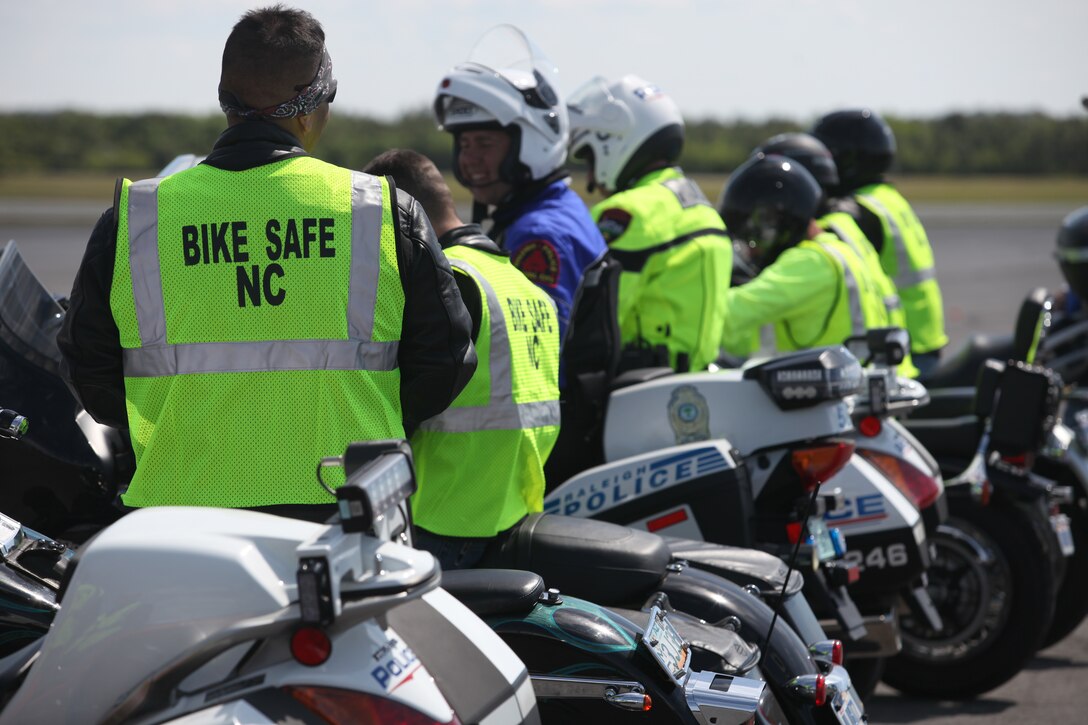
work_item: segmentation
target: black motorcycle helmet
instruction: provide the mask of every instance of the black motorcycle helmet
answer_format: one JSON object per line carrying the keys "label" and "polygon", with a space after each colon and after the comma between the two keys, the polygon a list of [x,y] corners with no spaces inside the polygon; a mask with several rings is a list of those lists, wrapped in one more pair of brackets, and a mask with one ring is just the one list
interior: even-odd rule
{"label": "black motorcycle helmet", "polygon": [[1056,256],[1062,273],[1071,290],[1084,300],[1088,300],[1088,205],[1076,210],[1065,217],[1058,232]]}
{"label": "black motorcycle helmet", "polygon": [[834,158],[843,192],[850,192],[862,186],[880,181],[893,162],[896,152],[896,142],[891,128],[878,113],[869,109],[833,111],[819,119],[813,127],[812,134],[828,148]]}
{"label": "black motorcycle helmet", "polygon": [[798,162],[808,170],[823,189],[828,192],[838,187],[840,182],[835,160],[826,145],[814,136],[807,133],[798,132],[775,135],[762,144],[754,151],[769,155],[774,154],[788,157]]}
{"label": "black motorcycle helmet", "polygon": [[822,196],[822,190],[817,182],[801,163],[780,155],[757,153],[734,171],[719,201],[718,210],[730,234],[747,252],[748,259],[756,269],[766,268],[784,251],[805,239],[808,226],[816,212]]}

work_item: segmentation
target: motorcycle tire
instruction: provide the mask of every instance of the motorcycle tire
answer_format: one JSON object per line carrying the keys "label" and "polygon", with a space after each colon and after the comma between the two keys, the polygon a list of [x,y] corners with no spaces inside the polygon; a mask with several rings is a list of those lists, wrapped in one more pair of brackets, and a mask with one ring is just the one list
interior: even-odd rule
{"label": "motorcycle tire", "polygon": [[1047,560],[1047,545],[1023,509],[995,502],[983,507],[967,499],[951,502],[949,519],[932,539],[937,554],[927,574],[929,591],[945,623],[941,631],[933,631],[907,614],[901,618],[902,652],[888,661],[882,681],[904,694],[922,697],[961,700],[972,698],[995,688],[1011,679],[1024,667],[1041,645],[1053,618],[1055,585],[1053,567],[1039,565]]}
{"label": "motorcycle tire", "polygon": [[883,657],[853,658],[848,657],[844,665],[850,675],[851,681],[860,698],[864,702],[870,699],[882,678],[886,666],[887,658]]}
{"label": "motorcycle tire", "polygon": [[1074,501],[1061,507],[1061,511],[1068,516],[1075,549],[1074,554],[1066,560],[1066,571],[1056,596],[1054,616],[1051,625],[1044,638],[1041,647],[1048,647],[1062,640],[1076,629],[1088,614],[1088,498],[1079,494]]}

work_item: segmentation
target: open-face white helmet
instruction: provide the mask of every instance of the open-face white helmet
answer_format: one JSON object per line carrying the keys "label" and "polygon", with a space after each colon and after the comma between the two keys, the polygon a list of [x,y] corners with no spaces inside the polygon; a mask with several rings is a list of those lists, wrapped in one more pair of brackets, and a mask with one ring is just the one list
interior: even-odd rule
{"label": "open-face white helmet", "polygon": [[571,127],[570,154],[572,158],[592,161],[592,174],[589,189],[599,186],[610,192],[621,191],[642,175],[642,171],[651,163],[663,161],[672,164],[678,160],[683,144],[683,118],[676,103],[657,86],[635,75],[627,75],[612,83],[597,75],[573,93],[568,103]]}
{"label": "open-face white helmet", "polygon": [[454,171],[459,181],[467,186],[458,169],[457,131],[484,128],[502,128],[512,135],[511,153],[499,169],[502,180],[515,186],[544,178],[563,165],[566,155],[569,127],[566,107],[557,89],[558,69],[520,29],[511,25],[499,25],[485,33],[474,47],[467,60],[451,69],[438,84],[433,109],[439,129],[454,134]]}

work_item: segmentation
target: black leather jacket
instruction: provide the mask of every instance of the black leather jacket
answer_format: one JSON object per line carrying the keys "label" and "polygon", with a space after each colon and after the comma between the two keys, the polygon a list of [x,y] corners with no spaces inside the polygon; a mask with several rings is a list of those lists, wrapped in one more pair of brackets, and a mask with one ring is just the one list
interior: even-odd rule
{"label": "black leather jacket", "polygon": [[[401,401],[405,426],[410,432],[418,423],[443,411],[466,385],[476,367],[476,355],[470,336],[472,324],[449,264],[421,207],[413,197],[398,190],[394,207],[398,264],[405,294],[405,307],[398,361],[401,374]],[[112,207],[101,216],[92,233],[70,297],[70,306],[57,340],[65,360],[65,373],[68,383],[89,413],[99,422],[117,427],[127,427],[120,339],[109,304],[116,244],[117,219]],[[223,132],[204,162],[222,170],[240,171],[291,157],[307,155],[293,135],[268,122],[245,122]]]}

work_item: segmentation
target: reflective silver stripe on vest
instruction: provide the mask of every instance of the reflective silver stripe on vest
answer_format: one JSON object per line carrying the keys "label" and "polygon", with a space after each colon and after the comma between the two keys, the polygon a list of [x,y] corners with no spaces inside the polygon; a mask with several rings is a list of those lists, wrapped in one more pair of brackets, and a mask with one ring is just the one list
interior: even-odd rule
{"label": "reflective silver stripe on vest", "polygon": [[850,247],[863,261],[866,257],[864,250],[858,248],[856,241],[851,235],[847,234],[843,228],[835,222],[828,224],[828,229],[832,232]]}
{"label": "reflective silver stripe on vest", "polygon": [[828,245],[820,244],[823,248],[832,254],[838,261],[844,272],[844,279],[847,290],[848,303],[851,320],[851,335],[856,336],[865,334],[867,328],[862,306],[858,281],[854,275],[853,271],[847,261],[838,250]]}
{"label": "reflective silver stripe on vest", "polygon": [[425,421],[420,425],[421,429],[450,433],[465,433],[484,430],[519,430],[549,426],[556,426],[560,424],[560,410],[558,401],[542,401],[516,404],[508,399],[506,402],[497,404],[493,402],[486,407],[469,407],[449,408],[441,414]]}
{"label": "reflective silver stripe on vest", "polygon": [[[858,248],[856,241],[851,235],[847,234],[841,226],[833,222],[828,225],[828,229],[832,232],[851,248],[863,261],[865,257],[864,251]],[[890,312],[899,311],[902,307],[901,301],[898,295],[891,294],[883,297],[883,302],[886,309]]]}
{"label": "reflective silver stripe on vest", "polygon": [[352,185],[352,230],[348,309],[348,339],[168,344],[166,340],[165,305],[160,274],[157,227],[158,217],[157,192],[161,179],[143,180],[130,184],[128,210],[129,240],[129,261],[141,347],[123,350],[124,373],[128,377],[156,377],[181,374],[205,373],[303,370],[396,370],[399,342],[372,342],[381,258],[382,191],[380,178],[353,172]]}
{"label": "reflective silver stripe on vest", "polygon": [[860,197],[876,207],[890,227],[897,261],[897,275],[894,281],[898,289],[915,286],[927,281],[936,279],[935,271],[933,267],[917,270],[913,269],[900,228],[895,219],[886,207],[873,196],[861,195]]}
{"label": "reflective silver stripe on vest", "polygon": [[457,258],[449,258],[450,265],[472,276],[485,291],[490,319],[490,353],[489,357],[490,397],[486,406],[451,407],[420,424],[421,429],[453,433],[487,430],[514,430],[560,425],[559,401],[544,401],[517,403],[513,399],[510,345],[502,306],[493,288],[480,272],[468,262]]}
{"label": "reflective silver stripe on vest", "polygon": [[160,271],[157,226],[158,218],[157,195],[161,177],[132,183],[129,187],[128,212],[129,263],[133,290],[136,316],[142,345],[163,345],[166,339],[165,312]]}
{"label": "reflective silver stripe on vest", "polygon": [[161,377],[171,375],[222,372],[260,372],[314,370],[362,370],[383,371],[396,370],[399,346],[397,342],[371,343],[349,340],[286,340],[280,341],[202,343],[163,345],[126,349],[122,352],[125,377]]}
{"label": "reflective silver stripe on vest", "polygon": [[383,207],[381,182],[379,178],[359,173],[352,172],[352,260],[349,285],[348,320],[348,339],[372,341],[381,258],[380,249]]}

